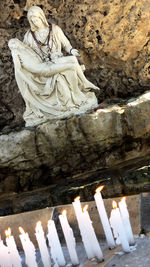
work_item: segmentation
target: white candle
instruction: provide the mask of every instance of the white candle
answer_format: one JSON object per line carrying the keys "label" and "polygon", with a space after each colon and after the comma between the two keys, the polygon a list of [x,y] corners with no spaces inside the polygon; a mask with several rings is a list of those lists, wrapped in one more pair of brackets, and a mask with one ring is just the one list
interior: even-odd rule
{"label": "white candle", "polygon": [[32,242],[30,241],[28,233],[25,233],[22,227],[19,227],[19,230],[21,234],[19,236],[25,253],[25,261],[28,267],[38,267],[36,260],[35,252],[35,248]]}
{"label": "white candle", "polygon": [[49,220],[48,223],[48,234],[47,236],[50,248],[51,248],[51,254],[53,259],[55,263],[56,265],[56,263],[60,266],[64,266],[66,264],[62,249],[59,238],[57,232],[55,224],[53,220]]}
{"label": "white candle", "polygon": [[16,244],[14,238],[11,234],[11,230],[9,227],[8,230],[5,231],[6,237],[6,242],[10,255],[10,259],[13,266],[18,267],[22,267],[21,260],[21,258],[17,249]]}
{"label": "white candle", "polygon": [[8,247],[4,245],[2,240],[0,238],[0,266],[3,267],[12,267],[10,256]]}
{"label": "white candle", "polygon": [[76,245],[74,235],[72,230],[68,222],[66,215],[66,211],[65,209],[62,213],[62,215],[59,215],[59,218],[63,231],[67,246],[71,260],[71,261],[73,265],[77,265],[79,264],[79,260],[76,252],[76,247],[75,249]]}
{"label": "white candle", "polygon": [[118,208],[117,209],[117,204],[114,200],[113,203],[113,210],[111,212],[110,223],[112,228],[114,232],[115,237],[117,235],[118,235],[124,252],[130,252],[130,249],[127,237],[126,235],[124,226],[122,220],[121,215]]}
{"label": "white candle", "polygon": [[44,267],[51,267],[51,262],[50,257],[46,243],[46,242],[43,229],[40,221],[38,222],[37,222],[35,230],[37,232],[35,233],[39,248],[41,256],[41,257]]}
{"label": "white candle", "polygon": [[133,235],[131,226],[129,216],[129,214],[126,203],[126,199],[124,196],[119,203],[119,207],[121,215],[125,229],[129,244],[130,245],[134,245],[135,243]]}
{"label": "white candle", "polygon": [[88,238],[92,245],[92,249],[94,254],[100,262],[103,261],[103,255],[98,241],[93,227],[92,222],[89,215],[88,210],[87,212],[88,205],[86,205],[83,210],[83,219],[84,227],[85,227]]}
{"label": "white candle", "polygon": [[74,200],[73,205],[76,216],[78,223],[78,227],[79,225],[80,232],[82,239],[83,244],[87,255],[88,259],[92,259],[95,256],[93,251],[92,249],[92,245],[89,239],[88,238],[86,230],[84,226],[83,219],[83,214],[81,205],[80,201],[80,197],[76,197]]}
{"label": "white candle", "polygon": [[111,249],[115,247],[115,243],[112,233],[108,218],[105,208],[101,193],[101,192],[104,187],[105,186],[101,186],[96,189],[96,194],[94,196],[96,204],[98,211],[102,224],[106,238],[109,248],[111,248]]}

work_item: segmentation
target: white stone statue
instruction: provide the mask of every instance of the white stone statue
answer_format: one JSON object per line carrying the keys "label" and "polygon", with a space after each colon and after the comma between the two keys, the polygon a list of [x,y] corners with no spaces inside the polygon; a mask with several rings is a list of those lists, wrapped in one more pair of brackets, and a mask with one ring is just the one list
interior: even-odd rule
{"label": "white stone statue", "polygon": [[[79,54],[78,50],[72,48],[71,44],[58,26],[54,24],[48,26],[48,24],[42,9],[36,6],[32,6],[28,12],[28,18],[31,28],[25,35],[23,43],[17,39],[11,39],[8,44],[11,50],[15,68],[15,75],[18,86],[26,105],[26,110],[23,116],[27,126],[32,126],[42,122],[48,119],[54,119],[66,117],[73,114],[84,112],[88,109],[97,106],[97,100],[95,94],[89,90],[94,89],[98,90],[100,89],[87,80],[76,58]],[[71,54],[71,56],[63,56],[62,51],[62,47],[66,52]]]}

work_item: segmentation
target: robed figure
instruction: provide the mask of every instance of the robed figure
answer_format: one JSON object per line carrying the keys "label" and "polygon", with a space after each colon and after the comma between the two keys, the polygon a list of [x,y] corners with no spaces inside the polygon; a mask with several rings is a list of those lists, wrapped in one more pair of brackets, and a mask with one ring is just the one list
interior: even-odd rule
{"label": "robed figure", "polygon": [[[27,15],[31,28],[26,32],[23,43],[16,39],[9,40],[9,47],[12,53],[15,69],[15,76],[19,88],[26,105],[26,110],[23,116],[27,126],[35,125],[48,119],[56,119],[65,117],[83,112],[90,108],[97,106],[97,100],[94,92],[91,92],[91,89],[98,90],[100,89],[86,79],[82,69],[78,62],[77,57],[79,54],[78,50],[73,49],[69,41],[59,26],[52,24],[49,25],[41,8],[37,6],[32,6],[29,10]],[[63,50],[70,54],[69,56],[63,56]]]}

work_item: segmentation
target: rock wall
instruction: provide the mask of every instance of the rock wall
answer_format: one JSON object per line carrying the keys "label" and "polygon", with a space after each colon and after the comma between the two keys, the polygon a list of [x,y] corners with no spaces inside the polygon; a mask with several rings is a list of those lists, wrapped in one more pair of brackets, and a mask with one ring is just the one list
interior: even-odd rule
{"label": "rock wall", "polygon": [[1,12],[0,19],[0,92],[1,96],[0,103],[0,129],[11,127],[12,128],[23,125],[22,115],[24,110],[24,104],[17,87],[15,80],[12,60],[7,45],[8,40],[14,36],[22,40],[25,33],[29,26],[26,16],[27,11],[31,5],[35,4],[43,8],[49,22],[52,21],[58,24],[63,30],[71,42],[73,46],[80,50],[81,57],[80,62],[86,65],[86,73],[87,77],[102,89],[98,97],[100,102],[104,101],[107,102],[119,101],[120,98],[136,97],[149,88],[150,76],[150,69],[149,54],[150,50],[149,13],[150,3],[146,0],[133,1],[111,0],[85,0],[81,1],[63,0],[6,0],[0,0],[0,7]]}
{"label": "rock wall", "polygon": [[150,93],[146,93],[135,101],[131,102],[124,106],[113,105],[110,107],[70,118],[51,122],[48,121],[34,128],[23,128],[20,130],[0,135],[0,216],[15,213],[52,206],[71,203],[77,195],[81,196],[82,201],[91,201],[95,190],[100,184],[105,184],[104,197],[110,197],[134,194],[145,191],[150,191],[150,105]]}
{"label": "rock wall", "polygon": [[[0,216],[61,204],[70,203],[76,195],[80,194],[83,200],[93,200],[93,193],[96,187],[103,183],[107,185],[104,196],[109,197],[146,191],[150,191],[150,173],[149,169],[150,157],[150,100],[149,92],[138,98],[134,99],[149,89],[150,77],[150,63],[149,59],[150,51],[149,13],[150,3],[146,0],[133,1],[121,0],[80,0],[76,1],[68,0],[0,0],[0,7],[1,12],[0,21],[0,121]],[[7,45],[9,39],[16,37],[22,40],[25,33],[29,26],[26,16],[28,9],[34,4],[39,5],[44,11],[49,22],[53,21],[61,27],[75,48],[79,49],[81,55],[79,62],[86,64],[86,76],[102,89],[97,95],[102,108],[96,111],[90,111],[85,114],[62,120],[48,122],[33,128],[24,128],[24,122],[22,117],[25,107],[15,80],[12,58]],[[113,103],[119,103],[116,105],[109,105]]]}

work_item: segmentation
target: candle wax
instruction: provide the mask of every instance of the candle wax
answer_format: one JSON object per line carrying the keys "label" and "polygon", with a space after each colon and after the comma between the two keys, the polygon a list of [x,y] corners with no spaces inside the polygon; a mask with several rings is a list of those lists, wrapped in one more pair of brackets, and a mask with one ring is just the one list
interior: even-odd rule
{"label": "candle wax", "polygon": [[98,211],[102,224],[106,238],[109,248],[111,248],[111,249],[115,247],[115,243],[112,233],[108,218],[105,208],[101,193],[102,192],[97,192],[94,196],[96,204]]}
{"label": "candle wax", "polygon": [[0,240],[0,266],[3,267],[12,267],[10,256],[9,252],[8,247],[4,245],[2,240]]}
{"label": "candle wax", "polygon": [[77,265],[79,264],[79,260],[76,252],[76,247],[75,249],[76,245],[75,240],[72,229],[71,228],[68,222],[66,215],[62,214],[64,215],[59,215],[59,218],[62,228],[66,242],[69,253],[71,260],[71,261],[73,265]]}
{"label": "candle wax", "polygon": [[121,216],[118,208],[111,210],[110,222],[111,226],[113,229],[115,235],[118,234],[122,247],[124,252],[130,252],[130,249],[127,237],[125,231]]}
{"label": "candle wax", "polygon": [[46,243],[46,242],[43,229],[40,223],[39,225],[37,225],[36,229],[36,233],[35,233],[39,248],[41,256],[41,257],[44,267],[51,267],[51,262],[50,257]]}
{"label": "candle wax", "polygon": [[48,223],[48,233],[47,237],[49,242],[49,245],[51,249],[51,254],[53,259],[55,263],[56,265],[56,263],[60,266],[64,266],[66,264],[62,249],[59,238],[57,232],[55,224],[53,220],[50,220]]}
{"label": "candle wax", "polygon": [[18,267],[22,267],[21,260],[21,258],[17,249],[15,241],[13,236],[9,236],[7,237],[6,238],[6,243],[8,247],[10,254],[11,264],[12,262],[13,266]]}
{"label": "candle wax", "polygon": [[84,211],[83,213],[83,217],[84,227],[85,227],[88,238],[92,245],[92,249],[95,257],[96,256],[99,262],[103,261],[103,255],[99,244],[93,227],[92,224],[92,222],[89,216],[88,211]]}
{"label": "candle wax", "polygon": [[80,201],[81,200],[77,199],[72,203],[74,208],[74,209],[78,223],[78,224],[80,231],[80,232],[82,239],[83,244],[87,255],[88,259],[93,259],[91,258],[95,257],[94,253],[92,249],[92,245],[89,239],[88,238],[86,230],[84,226],[83,219],[83,215]]}
{"label": "candle wax", "polygon": [[25,260],[28,267],[38,267],[36,260],[35,252],[35,248],[33,244],[30,240],[28,234],[29,233],[23,233],[25,234],[20,234],[19,236],[25,253]]}
{"label": "candle wax", "polygon": [[124,201],[120,201],[119,203],[119,207],[121,215],[125,229],[129,244],[130,245],[134,245],[135,243],[132,230],[130,222],[129,215],[127,207],[125,200]]}

